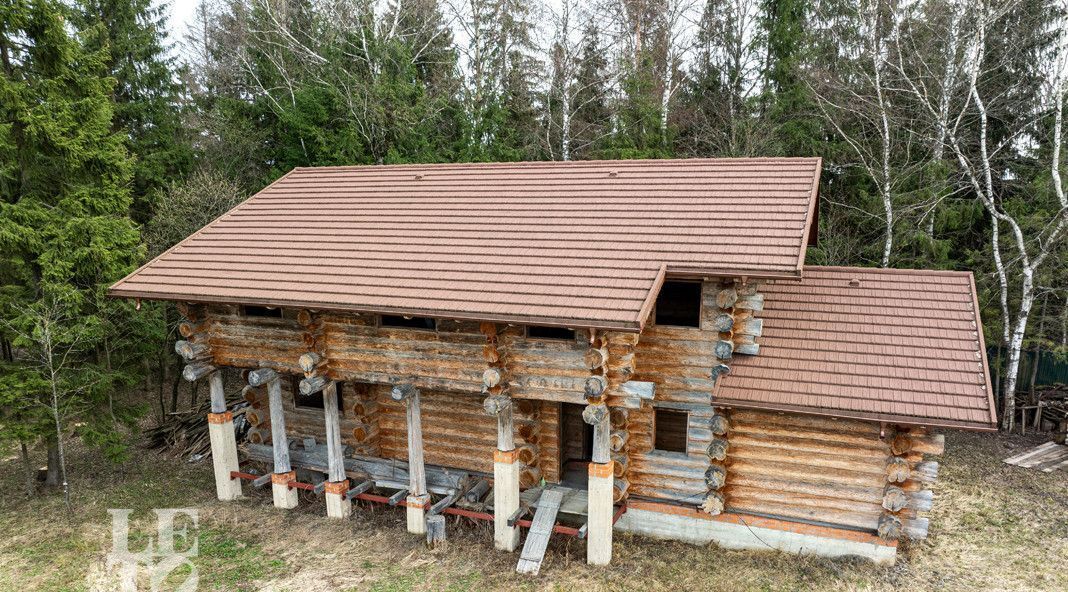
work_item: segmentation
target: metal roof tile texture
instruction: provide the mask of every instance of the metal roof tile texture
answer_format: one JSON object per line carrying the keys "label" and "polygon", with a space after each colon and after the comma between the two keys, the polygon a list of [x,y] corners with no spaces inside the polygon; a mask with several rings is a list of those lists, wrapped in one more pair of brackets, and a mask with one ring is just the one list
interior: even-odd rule
{"label": "metal roof tile texture", "polygon": [[900,423],[993,430],[996,420],[974,282],[972,273],[807,266],[801,282],[775,282],[764,285],[764,327],[757,356],[735,356],[730,373],[721,379],[714,400],[718,404],[802,411],[842,417],[857,417]]}
{"label": "metal roof tile texture", "polygon": [[113,286],[111,295],[180,301],[229,302],[639,330],[665,271],[669,273],[798,277],[819,182],[819,158],[778,158],[416,165],[298,168]]}

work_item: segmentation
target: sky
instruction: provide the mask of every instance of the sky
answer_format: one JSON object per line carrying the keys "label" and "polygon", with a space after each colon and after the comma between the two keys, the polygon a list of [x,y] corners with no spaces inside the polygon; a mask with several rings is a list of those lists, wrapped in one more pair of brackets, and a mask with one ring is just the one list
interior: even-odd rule
{"label": "sky", "polygon": [[189,24],[192,20],[199,0],[171,0],[168,6],[170,18],[170,39],[173,44],[177,44],[181,42],[187,29]]}

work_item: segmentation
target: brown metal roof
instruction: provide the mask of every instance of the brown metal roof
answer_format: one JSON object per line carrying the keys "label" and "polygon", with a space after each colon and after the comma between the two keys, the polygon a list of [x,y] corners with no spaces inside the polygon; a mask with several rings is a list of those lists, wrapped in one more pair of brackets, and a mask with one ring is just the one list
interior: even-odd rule
{"label": "brown metal roof", "polygon": [[298,168],[115,285],[109,291],[115,296],[184,301],[242,303],[405,314],[479,320],[639,330],[665,274],[798,278],[813,215],[821,160],[776,158],[514,163]]}
{"label": "brown metal roof", "polygon": [[801,282],[775,282],[764,286],[764,320],[759,356],[735,356],[730,373],[720,379],[713,401],[718,405],[775,409],[912,424],[994,430],[996,418],[972,273],[960,272],[821,267],[808,266]]}

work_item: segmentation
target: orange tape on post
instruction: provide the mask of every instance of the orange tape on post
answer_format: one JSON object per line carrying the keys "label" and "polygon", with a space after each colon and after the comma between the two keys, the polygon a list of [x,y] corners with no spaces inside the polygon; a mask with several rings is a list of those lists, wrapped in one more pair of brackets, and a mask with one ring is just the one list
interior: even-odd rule
{"label": "orange tape on post", "polygon": [[324,492],[329,493],[343,495],[349,490],[349,481],[348,479],[336,482],[326,482],[324,485]]}
{"label": "orange tape on post", "polygon": [[606,463],[589,463],[588,468],[588,476],[590,477],[605,478],[613,476],[614,472],[614,461],[610,460]]}
{"label": "orange tape on post", "polygon": [[289,472],[283,473],[273,473],[271,477],[272,484],[276,484],[285,485],[293,481],[296,481],[296,474],[295,470]]}
{"label": "orange tape on post", "polygon": [[209,424],[223,424],[232,421],[233,415],[231,411],[227,411],[222,413],[208,413],[207,420]]}
{"label": "orange tape on post", "polygon": [[511,464],[516,463],[518,452],[517,448],[512,450],[506,451],[495,450],[494,455],[494,463]]}

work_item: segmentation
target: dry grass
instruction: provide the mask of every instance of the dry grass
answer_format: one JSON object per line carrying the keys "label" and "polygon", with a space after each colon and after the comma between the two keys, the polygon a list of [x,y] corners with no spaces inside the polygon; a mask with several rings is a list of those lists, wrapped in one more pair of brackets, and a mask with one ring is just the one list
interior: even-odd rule
{"label": "dry grass", "polygon": [[450,525],[448,548],[431,552],[404,531],[402,512],[378,507],[358,508],[353,520],[340,523],[324,519],[321,502],[305,501],[299,510],[287,513],[272,509],[267,491],[233,504],[216,503],[209,464],[192,465],[141,451],[121,472],[83,449],[73,451],[75,512],[68,516],[56,491],[27,499],[20,490],[19,467],[14,457],[0,461],[0,533],[0,590],[114,590],[104,563],[110,544],[109,508],[134,508],[135,549],[154,528],[151,507],[197,507],[200,513],[198,570],[201,590],[371,590],[375,591],[444,590],[689,590],[742,592],[748,590],[1068,590],[1068,473],[1045,474],[1003,465],[999,460],[1035,440],[1001,436],[949,434],[928,541],[903,550],[897,567],[880,568],[864,562],[824,560],[764,552],[737,552],[619,536],[611,568],[586,567],[583,543],[557,536],[537,579],[514,574],[516,555],[494,552],[488,524]]}

